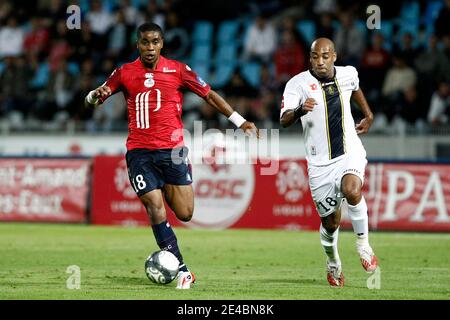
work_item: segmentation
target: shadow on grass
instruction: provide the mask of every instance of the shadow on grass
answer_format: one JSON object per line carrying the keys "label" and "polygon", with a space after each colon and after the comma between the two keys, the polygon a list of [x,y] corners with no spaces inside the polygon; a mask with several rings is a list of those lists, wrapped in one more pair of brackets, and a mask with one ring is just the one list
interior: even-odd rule
{"label": "shadow on grass", "polygon": [[165,290],[168,289],[172,289],[173,285],[172,283],[166,284],[168,285],[155,284],[145,277],[116,277],[112,276],[114,277],[108,277],[106,278],[109,283],[113,283],[118,285],[131,286],[139,286],[147,288],[149,287],[154,288]]}
{"label": "shadow on grass", "polygon": [[[305,284],[316,285],[320,285],[320,281],[318,281],[314,279],[297,279],[288,278],[284,279],[264,279],[263,281],[266,283],[285,284]],[[256,280],[260,282],[262,281],[260,280]]]}
{"label": "shadow on grass", "polygon": [[[308,285],[327,288],[332,288],[328,283],[326,279],[308,279],[304,278],[296,279],[290,278],[286,278],[284,279],[264,279],[263,282],[266,283],[280,284],[295,285]],[[346,283],[344,287],[345,288],[355,288],[353,289],[362,288],[367,288],[363,286]],[[253,280],[256,282],[256,281],[261,282],[261,279],[257,280]]]}

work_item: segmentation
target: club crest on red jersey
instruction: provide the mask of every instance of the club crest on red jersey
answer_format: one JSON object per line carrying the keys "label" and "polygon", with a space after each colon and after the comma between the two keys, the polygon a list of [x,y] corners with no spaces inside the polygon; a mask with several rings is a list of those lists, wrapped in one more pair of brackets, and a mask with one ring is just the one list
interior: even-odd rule
{"label": "club crest on red jersey", "polygon": [[151,73],[146,73],[145,76],[146,80],[144,82],[144,86],[148,88],[153,87],[155,84],[155,82],[153,78],[153,74]]}

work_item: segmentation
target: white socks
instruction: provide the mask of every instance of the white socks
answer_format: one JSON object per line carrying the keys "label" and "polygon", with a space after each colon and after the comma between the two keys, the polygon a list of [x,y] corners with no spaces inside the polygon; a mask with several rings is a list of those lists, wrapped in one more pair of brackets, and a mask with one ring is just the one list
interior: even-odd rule
{"label": "white socks", "polygon": [[368,237],[368,216],[367,212],[368,210],[366,202],[363,196],[361,200],[357,205],[352,205],[348,203],[348,213],[351,220],[354,232],[357,236],[357,246],[369,246]]}
{"label": "white socks", "polygon": [[323,226],[321,223],[320,228],[320,237],[321,243],[328,258],[328,262],[332,265],[339,266],[341,265],[340,257],[339,256],[337,247],[338,239],[339,228],[333,233],[329,233]]}

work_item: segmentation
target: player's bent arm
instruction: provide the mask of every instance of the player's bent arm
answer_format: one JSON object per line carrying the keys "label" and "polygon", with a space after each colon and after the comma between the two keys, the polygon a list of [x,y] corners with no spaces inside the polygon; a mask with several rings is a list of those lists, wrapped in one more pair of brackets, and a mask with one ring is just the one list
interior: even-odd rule
{"label": "player's bent arm", "polygon": [[314,108],[317,103],[316,102],[313,98],[308,98],[304,103],[298,106],[294,109],[291,109],[284,112],[280,119],[280,124],[285,128],[290,126],[296,122],[303,116],[309,112],[313,111]]}
{"label": "player's bent arm", "polygon": [[363,134],[368,132],[371,125],[373,121],[373,114],[369,106],[361,89],[357,89],[359,90],[353,91],[351,98],[356,102],[363,113],[364,114],[364,118],[355,127],[357,134]]}
{"label": "player's bent arm", "polygon": [[259,139],[259,131],[253,123],[248,121],[244,118],[229,105],[218,93],[211,89],[204,99],[213,107],[227,117],[232,123],[236,125],[237,128],[241,128],[243,130],[247,133],[255,133]]}
{"label": "player's bent arm", "polygon": [[289,110],[285,112],[284,113],[280,119],[280,123],[283,128],[286,128],[297,122],[299,118],[296,117],[295,114],[294,110]]}
{"label": "player's bent arm", "polygon": [[361,89],[360,88],[357,90],[352,92],[352,94],[351,99],[355,101],[359,107],[363,114],[365,118],[373,119],[373,114]]}
{"label": "player's bent arm", "polygon": [[234,111],[232,107],[226,102],[224,98],[221,97],[218,93],[213,90],[209,90],[211,91],[206,95],[205,99],[210,105],[223,114],[228,118],[231,116]]}

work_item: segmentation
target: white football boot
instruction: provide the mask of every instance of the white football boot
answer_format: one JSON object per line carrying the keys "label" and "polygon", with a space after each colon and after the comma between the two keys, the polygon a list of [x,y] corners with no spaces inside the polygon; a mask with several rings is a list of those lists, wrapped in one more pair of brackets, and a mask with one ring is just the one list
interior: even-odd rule
{"label": "white football boot", "polygon": [[178,277],[177,289],[190,289],[191,286],[195,281],[196,280],[194,274],[189,271],[185,272],[181,271],[180,270],[177,277]]}
{"label": "white football boot", "polygon": [[344,281],[345,281],[341,266],[340,264],[338,265],[329,264],[327,260],[327,280],[331,286],[336,287],[343,287],[344,285]]}
{"label": "white football boot", "polygon": [[360,260],[362,265],[366,272],[373,272],[377,269],[378,265],[378,260],[370,246],[366,245],[363,246],[357,245],[357,250],[360,257]]}

